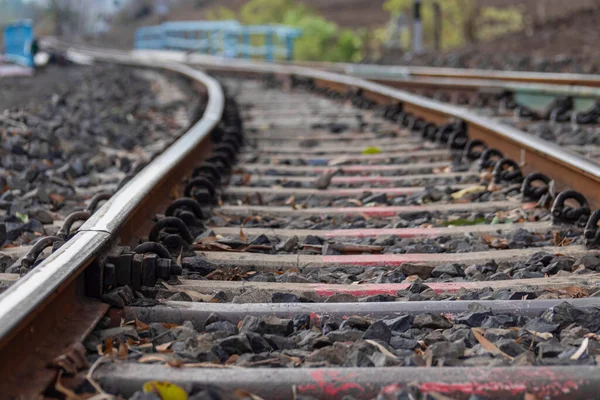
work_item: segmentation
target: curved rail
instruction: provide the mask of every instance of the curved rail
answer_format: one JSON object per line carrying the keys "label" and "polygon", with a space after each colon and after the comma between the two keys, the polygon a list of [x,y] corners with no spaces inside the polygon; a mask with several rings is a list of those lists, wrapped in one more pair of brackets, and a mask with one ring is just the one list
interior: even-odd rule
{"label": "curved rail", "polygon": [[592,74],[535,72],[527,71],[509,71],[439,67],[422,67],[364,64],[332,63],[307,63],[306,66],[362,77],[367,76],[377,76],[383,78],[388,77],[439,78],[474,80],[487,80],[520,82],[546,84],[572,85],[600,87],[600,75]]}
{"label": "curved rail", "polygon": [[[354,77],[296,66],[287,66],[225,60],[221,62],[214,58],[205,60],[203,66],[209,70],[221,73],[228,72],[238,75],[252,75],[275,74],[285,77],[300,76],[311,78],[317,87],[334,89],[341,92],[359,88],[364,96],[381,104],[393,104],[402,103],[404,110],[438,124],[446,122],[451,119],[459,119],[467,123],[471,139],[484,139],[488,144],[501,150],[506,156],[521,161],[526,170],[553,170],[553,176],[564,186],[569,186],[587,195],[592,202],[600,200],[596,189],[600,179],[600,166],[576,155],[566,154],[562,148],[510,127],[489,120],[469,111]],[[201,143],[207,132],[201,129],[212,129],[218,120],[216,114],[210,119],[210,106],[205,115],[208,122],[204,125],[200,122],[171,148],[159,157],[118,193],[84,225],[75,239],[54,255],[35,272],[13,287],[12,292],[19,286],[29,289],[25,294],[13,293],[12,298],[22,300],[23,304],[7,304],[20,312],[21,321],[33,317],[43,302],[53,296],[51,290],[59,291],[78,273],[119,233],[121,237],[129,235],[127,231],[136,221],[136,212],[147,200],[147,195],[171,176],[174,170],[167,167],[178,167],[192,151],[181,143],[187,143],[193,147]],[[309,384],[316,380],[314,376],[308,376],[310,370],[276,371],[255,370],[240,375],[239,371],[231,374],[207,368],[203,377],[210,381],[232,381],[258,387],[270,382],[279,386],[277,393],[289,398],[291,387]],[[362,388],[375,381],[375,387],[398,381],[398,369],[360,372],[360,377],[351,374],[320,378],[314,392],[321,390],[330,380],[343,383],[359,381]],[[565,379],[582,378],[581,391],[587,393],[592,391],[596,381],[594,371],[588,368],[575,370],[562,369],[543,369],[541,373],[564,372]],[[108,60],[126,62],[131,59],[118,52],[81,51],[81,54]],[[449,372],[453,380],[478,381],[470,375],[474,368]],[[176,67],[161,62],[150,56],[137,53],[136,60],[147,59],[146,65]],[[504,380],[513,380],[515,374],[523,374],[525,380],[532,377],[521,370],[513,370]],[[120,376],[126,376],[131,386],[139,386],[134,377],[119,371]],[[156,376],[154,367],[141,367],[147,372]],[[8,316],[6,312],[0,314],[0,323],[4,322]],[[51,282],[50,289],[40,287],[42,282]],[[408,374],[421,374],[420,370],[402,371]],[[72,260],[77,266],[65,266],[66,260]],[[383,373],[383,378],[378,381],[372,377]],[[33,293],[31,289],[38,287],[41,293]],[[304,386],[305,393],[312,393],[310,388]],[[439,375],[434,375],[435,380],[444,381]],[[3,305],[4,297],[0,297],[0,310]],[[280,380],[271,379],[274,372]],[[179,157],[179,161],[172,161],[171,157]],[[184,56],[178,61],[187,61]],[[143,183],[146,178],[152,183]],[[271,312],[277,307],[268,307]],[[37,305],[27,303],[37,301]],[[221,112],[223,106],[221,93]]]}
{"label": "curved rail", "polygon": [[187,161],[192,153],[206,139],[221,119],[224,107],[224,92],[216,80],[199,71],[186,66],[170,62],[146,62],[129,55],[101,52],[95,52],[86,54],[99,61],[113,62],[143,67],[157,67],[181,74],[204,86],[208,92],[208,103],[201,119],[173,144],[131,180],[97,211],[79,230],[75,236],[38,266],[3,293],[0,297],[0,348],[4,347],[17,333],[52,301],[56,300],[66,289],[107,246],[117,234],[126,235],[125,224],[133,218],[136,211],[143,206],[149,194],[170,178],[178,167]]}

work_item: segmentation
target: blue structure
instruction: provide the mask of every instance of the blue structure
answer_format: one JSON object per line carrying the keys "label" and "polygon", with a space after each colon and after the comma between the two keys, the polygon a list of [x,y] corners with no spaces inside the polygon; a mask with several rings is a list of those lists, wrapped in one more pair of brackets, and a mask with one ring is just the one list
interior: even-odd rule
{"label": "blue structure", "polygon": [[[168,50],[176,50],[223,56],[229,58],[254,58],[258,57],[270,61],[277,59],[293,60],[294,46],[295,39],[301,35],[301,31],[298,29],[274,25],[242,25],[237,21],[232,20],[228,21],[208,21],[168,22],[161,25],[139,28],[135,34],[135,49]],[[252,44],[257,41],[261,44]]]}
{"label": "blue structure", "polygon": [[22,20],[5,27],[4,33],[5,53],[3,59],[29,67],[33,67],[34,65],[33,55],[31,52],[31,44],[34,38],[32,22],[29,20]]}

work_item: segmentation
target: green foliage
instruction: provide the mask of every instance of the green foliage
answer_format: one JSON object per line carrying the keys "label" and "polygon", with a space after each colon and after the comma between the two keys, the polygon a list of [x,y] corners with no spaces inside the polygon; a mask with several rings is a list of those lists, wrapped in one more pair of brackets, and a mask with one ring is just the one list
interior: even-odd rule
{"label": "green foliage", "polygon": [[288,13],[293,12],[299,16],[309,13],[305,6],[293,0],[250,0],[241,8],[239,17],[241,22],[245,24],[279,24],[286,20]]}
{"label": "green foliage", "polygon": [[[241,23],[249,25],[274,24],[280,24],[301,29],[303,34],[295,42],[294,56],[296,60],[307,61],[355,62],[361,61],[366,32],[359,30],[341,29],[334,23],[315,13],[304,5],[294,0],[250,0],[243,5],[237,17],[233,11],[223,7],[216,7],[207,14],[207,19],[219,20],[232,19],[238,19]],[[264,44],[260,38],[252,38],[252,44],[257,45]]]}
{"label": "green foliage", "polygon": [[236,15],[234,11],[226,7],[221,6],[217,6],[207,10],[207,11],[204,17],[207,20],[232,20],[236,19]]}
{"label": "green foliage", "polygon": [[367,31],[363,30],[353,31],[349,29],[344,29],[339,33],[336,49],[335,59],[338,61],[360,62],[363,57],[363,49],[366,44]]}
{"label": "green foliage", "polygon": [[332,23],[321,17],[317,16],[303,15],[293,26],[302,29],[303,33],[301,37],[296,40],[295,47],[295,58],[299,60],[312,61],[331,61],[332,54],[335,46],[337,27],[334,23]]}
{"label": "green foliage", "polygon": [[[439,3],[442,13],[442,26],[441,39],[442,49],[456,48],[470,42],[481,39],[488,39],[495,36],[519,30],[523,28],[523,10],[519,7],[508,7],[504,8],[482,7],[478,6],[477,0],[424,0],[422,5],[423,39],[426,46],[432,48],[434,41],[434,14],[433,3]],[[387,0],[382,7],[393,15],[398,15],[402,13],[411,14],[414,0]],[[408,46],[410,39],[408,34],[403,35],[404,46]]]}
{"label": "green foliage", "polygon": [[505,8],[485,7],[481,13],[481,18],[482,22],[479,34],[479,37],[483,39],[489,39],[506,33],[519,31],[523,29],[525,25],[525,22],[523,17],[524,13],[522,9],[515,7]]}

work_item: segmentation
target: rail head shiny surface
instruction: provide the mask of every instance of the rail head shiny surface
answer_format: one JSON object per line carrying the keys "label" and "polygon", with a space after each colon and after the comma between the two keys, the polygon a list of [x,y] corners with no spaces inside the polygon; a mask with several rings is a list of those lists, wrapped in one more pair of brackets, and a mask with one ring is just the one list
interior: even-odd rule
{"label": "rail head shiny surface", "polygon": [[218,82],[204,73],[190,67],[170,62],[145,61],[137,57],[120,52],[87,51],[75,50],[75,52],[99,61],[112,62],[134,66],[160,68],[181,74],[204,86],[208,93],[208,102],[201,119],[196,123],[172,145],[146,167],[108,201],[79,229],[79,233],[35,268],[0,295],[0,341],[8,337],[25,320],[54,296],[58,294],[64,286],[82,272],[85,268],[110,242],[118,232],[119,228],[143,199],[168,173],[173,167],[187,156],[201,141],[205,139],[221,119],[225,102],[225,98],[223,90]]}

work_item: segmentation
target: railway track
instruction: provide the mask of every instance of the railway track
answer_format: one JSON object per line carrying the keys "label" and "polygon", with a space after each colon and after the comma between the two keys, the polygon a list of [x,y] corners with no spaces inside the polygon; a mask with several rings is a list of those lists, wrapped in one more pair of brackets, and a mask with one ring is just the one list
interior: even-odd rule
{"label": "railway track", "polygon": [[600,168],[592,161],[473,112],[358,79],[302,68],[240,64],[207,66],[221,82],[188,67],[138,58],[115,52],[84,51],[96,60],[166,68],[203,84],[209,99],[200,121],[104,204],[69,240],[22,278],[5,273],[5,281],[18,280],[0,296],[0,354],[16,362],[2,365],[2,390],[10,399],[42,393],[48,396],[72,396],[81,392],[137,398],[157,380],[175,383],[192,398],[472,398],[590,398],[597,390],[599,254],[596,230]]}

